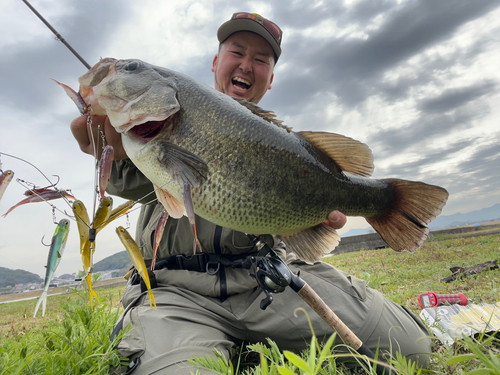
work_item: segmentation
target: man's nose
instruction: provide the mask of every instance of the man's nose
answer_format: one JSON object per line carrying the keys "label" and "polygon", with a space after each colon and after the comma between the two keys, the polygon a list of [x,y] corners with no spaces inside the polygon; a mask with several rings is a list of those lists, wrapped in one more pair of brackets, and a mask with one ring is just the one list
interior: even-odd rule
{"label": "man's nose", "polygon": [[254,71],[253,70],[253,61],[251,58],[247,57],[246,57],[241,60],[239,68],[244,72],[246,73]]}

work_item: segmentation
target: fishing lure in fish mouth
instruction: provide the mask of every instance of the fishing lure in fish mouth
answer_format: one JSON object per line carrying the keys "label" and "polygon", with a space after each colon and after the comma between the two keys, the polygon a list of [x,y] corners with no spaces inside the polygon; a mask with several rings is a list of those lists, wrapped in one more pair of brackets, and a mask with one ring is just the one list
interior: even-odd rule
{"label": "fishing lure in fish mouth", "polygon": [[116,231],[122,243],[126,249],[129,256],[135,268],[139,274],[142,278],[147,288],[149,297],[149,302],[152,310],[156,309],[156,304],[154,296],[152,290],[147,268],[142,255],[137,244],[133,239],[125,228],[119,226]]}
{"label": "fishing lure in fish mouth", "polygon": [[59,82],[56,80],[51,78],[53,81],[63,88],[66,93],[70,99],[74,102],[77,107],[82,115],[88,114],[89,110],[89,107],[85,102],[81,95],[74,90],[68,86]]}
{"label": "fishing lure in fish mouth", "polygon": [[52,238],[46,268],[46,272],[43,291],[36,305],[33,317],[35,317],[41,304],[42,306],[42,317],[44,316],[46,308],[47,296],[48,290],[56,270],[60,262],[67,241],[70,228],[70,223],[68,219],[61,219],[58,224]]}

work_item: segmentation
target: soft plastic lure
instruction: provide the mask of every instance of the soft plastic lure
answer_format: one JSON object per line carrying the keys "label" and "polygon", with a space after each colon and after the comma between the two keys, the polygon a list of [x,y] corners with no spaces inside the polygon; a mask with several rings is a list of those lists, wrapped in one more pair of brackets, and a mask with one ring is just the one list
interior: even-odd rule
{"label": "soft plastic lure", "polygon": [[152,290],[147,268],[142,255],[137,244],[130,235],[127,230],[120,226],[116,230],[116,231],[122,243],[126,249],[131,260],[135,268],[139,274],[142,278],[148,290],[149,298],[149,302],[152,310],[156,309],[156,304],[154,296]]}
{"label": "soft plastic lure", "polygon": [[105,198],[104,194],[110,179],[111,173],[114,157],[114,148],[110,145],[105,146],[100,158],[99,165],[99,190],[102,201]]}
{"label": "soft plastic lure", "polygon": [[46,272],[43,291],[35,307],[34,318],[41,304],[42,306],[42,317],[44,316],[46,308],[47,296],[48,290],[56,270],[60,262],[68,237],[70,227],[70,223],[68,219],[61,219],[57,226],[51,242],[46,268]]}
{"label": "soft plastic lure", "polygon": [[0,199],[1,199],[7,187],[12,180],[14,176],[14,172],[10,170],[9,170],[2,172],[0,175]]}

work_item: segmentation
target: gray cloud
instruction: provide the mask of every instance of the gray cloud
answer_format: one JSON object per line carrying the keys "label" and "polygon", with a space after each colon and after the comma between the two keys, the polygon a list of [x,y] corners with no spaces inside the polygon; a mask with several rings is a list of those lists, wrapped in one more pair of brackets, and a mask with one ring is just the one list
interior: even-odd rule
{"label": "gray cloud", "polygon": [[468,103],[492,92],[497,89],[497,83],[492,80],[475,84],[470,86],[445,90],[439,96],[432,98],[426,98],[418,103],[417,108],[424,112],[431,113],[440,113],[449,111],[460,107]]}
{"label": "gray cloud", "polygon": [[478,106],[480,107],[472,107],[460,108],[452,113],[442,113],[427,115],[422,115],[408,126],[396,129],[381,130],[369,138],[369,144],[379,144],[379,147],[384,150],[383,154],[392,154],[413,148],[421,148],[427,141],[439,136],[445,136],[469,127],[472,121],[483,116],[489,112],[489,107]]}
{"label": "gray cloud", "polygon": [[437,152],[422,152],[422,156],[417,160],[409,162],[405,162],[400,164],[391,166],[387,169],[380,169],[376,168],[375,176],[386,175],[390,174],[403,178],[413,179],[422,173],[422,168],[430,165],[436,162],[446,161],[449,157],[453,156],[457,153],[463,152],[464,149],[474,144],[475,140],[471,139],[458,142],[447,145],[443,145],[442,149]]}
{"label": "gray cloud", "polygon": [[[57,91],[49,89],[54,83],[48,78],[54,78],[77,89],[76,78],[83,74],[87,70],[67,48],[60,42],[55,40],[54,34],[47,28],[45,36],[40,36],[38,40],[14,44],[3,48],[0,58],[0,64],[11,69],[10,74],[2,74],[0,83],[2,87],[0,91],[0,100],[5,104],[11,107],[28,108],[37,111],[47,108],[54,99]],[[46,19],[58,32],[92,67],[103,53],[103,47],[107,41],[105,36],[112,31],[115,26],[115,22],[127,22],[128,16],[127,9],[120,0],[111,0],[104,5],[98,2],[85,3],[84,8],[79,8],[77,0],[70,3],[80,10],[70,17],[62,17],[55,20]],[[33,23],[42,23],[35,14],[20,2],[19,11],[30,14]],[[44,9],[37,9],[42,15]]]}
{"label": "gray cloud", "polygon": [[[367,40],[353,39],[327,39],[311,44],[311,40],[300,37],[292,38],[286,46],[286,56],[295,63],[284,73],[285,77],[276,86],[282,97],[288,97],[288,103],[282,101],[278,104],[293,108],[299,100],[297,90],[306,97],[318,92],[335,92],[342,104],[352,106],[359,104],[369,96],[380,92],[381,78],[383,74],[401,63],[418,54],[427,48],[450,38],[459,27],[487,13],[500,5],[498,1],[486,0],[473,2],[459,1],[409,1],[400,5],[394,4],[386,13],[386,20],[379,29],[370,31]],[[321,9],[321,14],[330,14],[330,12]],[[331,17],[336,20],[345,14]],[[388,9],[388,2],[383,2]],[[285,95],[292,92],[292,96]],[[337,5],[332,6],[337,10]],[[356,23],[356,19],[350,21]]]}
{"label": "gray cloud", "polygon": [[[278,117],[297,130],[349,131],[346,135],[366,141],[375,153],[375,176],[418,179],[445,187],[451,192],[452,211],[466,206],[480,209],[500,192],[500,174],[498,170],[500,159],[500,133],[484,134],[499,115],[491,107],[491,97],[498,96],[500,76],[486,56],[497,49],[499,25],[487,25],[488,35],[481,29],[483,18],[500,5],[499,1],[439,0],[411,0],[399,3],[395,0],[361,0],[350,6],[338,1],[311,2],[306,0],[288,2],[269,0],[264,11],[257,9],[253,1],[234,2],[227,0],[211,3],[190,1],[175,6],[183,17],[192,13],[204,21],[195,25],[185,24],[162,35],[146,35],[146,30],[157,32],[180,13],[158,17],[159,27],[144,27],[141,14],[134,13],[135,6],[130,1],[84,2],[69,0],[56,6],[73,8],[68,16],[48,19],[70,44],[92,65],[101,57],[107,57],[109,47],[122,44],[124,37],[115,31],[126,28],[138,34],[137,39],[113,51],[125,57],[161,60],[163,50],[170,66],[213,86],[213,76],[210,70],[215,50],[205,54],[194,51],[196,36],[215,35],[220,22],[229,18],[232,11],[243,10],[261,13],[277,22],[285,31],[282,55],[271,90],[261,103],[263,108],[275,111]],[[22,41],[1,49],[0,58],[4,71],[0,78],[0,98],[3,111],[2,134],[9,134],[9,139],[0,137],[0,151],[13,150],[38,164],[48,174],[61,174],[64,186],[92,199],[92,159],[80,152],[68,129],[71,119],[63,105],[73,106],[60,88],[51,81],[49,76],[76,88],[78,77],[87,70],[47,29],[41,36],[28,27],[23,32],[37,37],[33,42]],[[380,28],[366,29],[366,39],[317,35],[312,39],[299,32],[322,23],[334,23],[341,32],[354,29],[363,30],[376,20]],[[25,223],[15,221],[15,214],[1,226],[10,242],[7,248],[31,248],[32,242],[23,244]],[[175,50],[171,59],[172,38],[180,40],[188,35],[191,60]],[[401,116],[400,124],[389,124],[374,134],[373,122],[386,123],[385,114]],[[465,29],[478,31],[472,43],[456,44],[456,40]],[[42,24],[20,1],[19,12],[34,25]],[[37,222],[37,235],[42,232],[41,225],[46,224],[51,235],[51,211],[41,209],[47,216],[47,223]],[[39,273],[47,254],[37,253],[32,259]],[[103,246],[95,253],[102,256],[121,249]],[[16,198],[8,190],[2,201],[2,208]],[[140,47],[140,37],[151,43],[152,52]],[[14,168],[12,161],[2,158],[4,168]],[[484,75],[478,75],[477,65],[485,65]],[[77,267],[79,254],[69,251],[64,257],[74,255]],[[460,135],[464,129],[471,129],[469,138]],[[441,142],[438,149],[429,143],[437,139]],[[24,174],[20,165],[15,172],[24,179]],[[33,0],[33,5],[42,6],[48,2]],[[62,157],[71,162],[54,165]],[[352,126],[345,123],[346,116],[354,121]],[[463,153],[471,156],[457,163]],[[9,32],[0,24],[2,36]],[[146,1],[153,13],[157,7]],[[418,63],[408,60],[418,56]],[[37,128],[28,121],[34,118]],[[426,94],[432,87],[434,94]]]}

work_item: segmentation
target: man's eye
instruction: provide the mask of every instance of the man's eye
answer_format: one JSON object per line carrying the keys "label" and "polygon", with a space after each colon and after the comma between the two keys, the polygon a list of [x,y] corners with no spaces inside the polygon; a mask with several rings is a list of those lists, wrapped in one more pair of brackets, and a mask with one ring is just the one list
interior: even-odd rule
{"label": "man's eye", "polygon": [[239,52],[235,51],[230,51],[234,54],[240,56],[241,56],[243,55]]}

